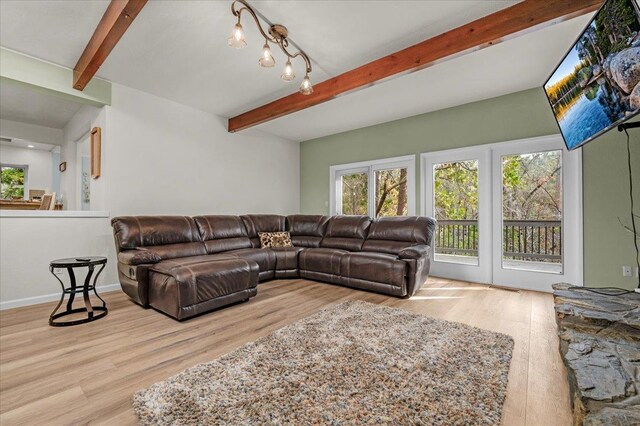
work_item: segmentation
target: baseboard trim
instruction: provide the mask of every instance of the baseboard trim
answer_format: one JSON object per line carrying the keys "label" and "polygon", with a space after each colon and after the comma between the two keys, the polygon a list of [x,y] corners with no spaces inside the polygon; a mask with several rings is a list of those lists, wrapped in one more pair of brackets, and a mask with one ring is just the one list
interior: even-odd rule
{"label": "baseboard trim", "polygon": [[[15,308],[35,305],[59,300],[61,295],[59,292],[50,294],[26,298],[12,300],[0,302],[0,311]],[[120,289],[120,283],[116,283],[96,287],[99,294],[107,292],[115,291]]]}

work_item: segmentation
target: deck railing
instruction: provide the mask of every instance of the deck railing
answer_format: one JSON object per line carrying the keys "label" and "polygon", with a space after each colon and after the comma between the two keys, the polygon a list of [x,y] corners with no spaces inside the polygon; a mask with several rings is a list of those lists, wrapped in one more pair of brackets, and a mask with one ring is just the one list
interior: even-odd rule
{"label": "deck railing", "polygon": [[[562,257],[562,226],[561,221],[547,220],[503,220],[503,256],[515,260],[560,262]],[[478,243],[479,239],[478,222],[473,220],[439,220],[436,241],[436,253],[457,255],[478,256]]]}

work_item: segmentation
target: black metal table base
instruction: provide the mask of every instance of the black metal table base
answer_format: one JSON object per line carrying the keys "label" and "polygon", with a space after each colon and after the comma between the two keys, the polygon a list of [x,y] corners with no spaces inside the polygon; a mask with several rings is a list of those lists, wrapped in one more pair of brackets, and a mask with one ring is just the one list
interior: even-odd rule
{"label": "black metal table base", "polygon": [[[58,304],[51,314],[49,320],[49,325],[57,327],[70,326],[91,322],[106,316],[108,312],[105,301],[98,294],[95,287],[98,277],[106,265],[106,258],[93,258],[89,259],[62,259],[51,263],[50,267],[50,271],[60,283],[62,287],[62,293],[61,298]],[[84,281],[84,285],[77,286],[73,267],[88,267],[88,271]],[[71,286],[65,289],[64,282],[53,272],[57,268],[66,268],[68,272]],[[55,321],[66,316],[83,312],[87,312],[87,317],[68,321]],[[73,304],[76,294],[82,294],[85,306],[86,307],[73,309]],[[93,306],[90,300],[89,293],[91,290],[102,303],[102,306]],[[67,293],[69,298],[66,304],[66,310],[61,312],[57,312],[63,303]],[[101,265],[91,284],[91,279],[93,275],[95,266]]]}
{"label": "black metal table base", "polygon": [[[109,310],[106,307],[96,306],[92,307],[92,311],[98,311],[102,312],[96,315],[88,311],[86,307],[74,309],[67,311],[61,312],[51,316],[49,320],[49,325],[57,327],[71,326],[90,322],[106,316]],[[68,315],[82,312],[88,312],[88,317],[82,319],[67,321],[54,321],[57,319]]]}

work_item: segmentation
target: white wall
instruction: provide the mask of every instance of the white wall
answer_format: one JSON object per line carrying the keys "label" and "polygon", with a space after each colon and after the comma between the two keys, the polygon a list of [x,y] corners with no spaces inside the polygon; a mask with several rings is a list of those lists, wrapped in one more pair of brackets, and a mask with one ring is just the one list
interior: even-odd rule
{"label": "white wall", "polygon": [[104,176],[107,181],[107,207],[113,216],[128,214],[187,214],[258,213],[263,212],[289,214],[299,210],[299,144],[272,136],[251,136],[244,133],[231,134],[227,132],[225,119],[133,89],[113,84],[112,106],[107,107],[107,135],[103,134]]}
{"label": "white wall", "polygon": [[[0,145],[0,163],[19,165],[28,165],[28,189],[32,190],[34,189],[43,190],[48,193],[52,191],[53,186],[52,177],[52,157],[51,152],[43,150]],[[27,191],[24,196],[29,196]]]}
{"label": "white wall", "polygon": [[[99,110],[84,106],[65,128],[61,161],[67,161],[67,172],[62,174],[62,187],[69,187],[71,176],[75,176],[76,141],[93,126],[102,127],[102,176],[92,182],[91,193],[92,210],[108,210],[111,216],[128,215],[195,214],[297,213],[299,209],[299,144],[276,137],[249,135],[245,133],[229,134],[226,129],[226,120],[180,104],[113,83],[112,104]],[[57,283],[48,271],[48,263],[55,258],[96,254],[106,255],[110,259],[102,281],[106,285],[117,282],[114,244],[108,219],[48,218],[15,218],[1,217],[2,246],[0,254],[1,284],[0,301],[6,306],[42,300],[41,296],[57,292]],[[75,194],[65,189],[65,196],[69,201]]]}
{"label": "white wall", "polygon": [[[7,308],[59,299],[61,292],[60,285],[48,270],[50,261],[60,258],[84,256],[108,256],[108,265],[114,266],[115,260],[112,252],[113,238],[108,218],[25,218],[1,217],[0,225],[0,308]],[[99,285],[117,283],[116,268],[106,267],[99,279]],[[77,278],[82,282],[86,268],[83,268],[82,274],[78,273]],[[68,280],[68,275],[65,270],[61,277]]]}
{"label": "white wall", "polygon": [[[63,195],[65,210],[80,210],[79,190],[80,184],[80,172],[77,160],[78,143],[96,126],[103,128],[105,124],[104,118],[105,114],[104,107],[102,109],[87,105],[82,107],[65,126],[63,130],[63,141],[61,149],[61,161],[67,161],[67,170],[61,174],[61,191]],[[95,195],[101,199],[92,204],[93,210],[107,210],[104,205],[104,192],[99,191]],[[92,202],[94,195],[94,186],[101,186],[99,181],[92,181],[91,186]]]}

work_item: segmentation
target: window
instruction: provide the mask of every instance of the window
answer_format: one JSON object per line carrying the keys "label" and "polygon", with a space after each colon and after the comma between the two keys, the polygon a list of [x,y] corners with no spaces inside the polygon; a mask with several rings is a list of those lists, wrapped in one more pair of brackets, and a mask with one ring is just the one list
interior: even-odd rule
{"label": "window", "polygon": [[403,157],[334,166],[330,167],[331,183],[331,214],[346,215],[368,215],[375,218],[389,216],[403,216],[415,214],[415,160],[414,156]]}
{"label": "window", "polygon": [[375,181],[375,217],[392,216],[406,216],[408,211],[407,206],[407,167],[397,168],[374,171]]}
{"label": "window", "polygon": [[364,215],[368,214],[368,172],[347,172],[341,175],[340,180],[342,194],[341,195],[342,214],[351,215]]}
{"label": "window", "polygon": [[1,178],[1,186],[0,195],[2,199],[8,200],[25,199],[25,189],[27,186],[27,166],[20,165],[0,164]]}
{"label": "window", "polygon": [[519,269],[562,274],[562,200],[562,150],[554,150],[501,156],[502,164],[502,218],[503,222],[502,265],[504,269]]}
{"label": "window", "polygon": [[478,265],[479,228],[478,183],[478,159],[433,163],[433,207],[434,215],[438,222],[437,234],[435,240],[435,259],[439,261],[465,264]]}

